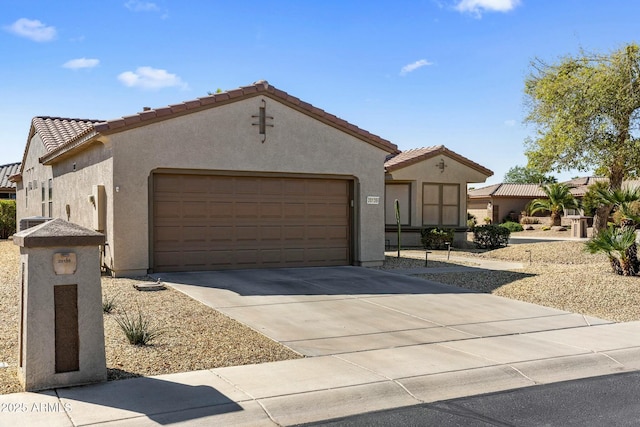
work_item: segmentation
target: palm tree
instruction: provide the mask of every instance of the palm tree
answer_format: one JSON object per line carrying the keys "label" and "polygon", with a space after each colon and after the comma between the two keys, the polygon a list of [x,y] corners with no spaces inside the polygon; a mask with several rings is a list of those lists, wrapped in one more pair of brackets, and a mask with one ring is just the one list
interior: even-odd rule
{"label": "palm tree", "polygon": [[[612,189],[605,187],[596,187],[595,192],[595,202],[603,206],[612,206],[621,214],[620,227],[608,229],[607,232],[601,230],[587,245],[587,250],[593,252],[605,252],[608,256],[615,272],[624,275],[637,275],[640,271],[640,261],[638,257],[638,249],[635,232],[636,224],[640,223],[640,216],[637,212],[636,202],[640,201],[640,189],[636,188]],[[612,253],[618,253],[616,258]]]}
{"label": "palm tree", "polygon": [[640,269],[638,262],[637,255],[629,249],[635,246],[635,240],[636,236],[635,231],[632,227],[609,227],[599,233],[586,243],[586,250],[591,253],[604,252],[608,257],[614,272],[620,275],[630,276],[637,275]]}
{"label": "palm tree", "polygon": [[551,216],[551,221],[553,226],[557,226],[561,225],[561,214],[568,209],[577,209],[578,205],[577,201],[571,193],[569,188],[567,185],[559,183],[551,183],[541,187],[542,191],[547,195],[547,198],[534,199],[530,204],[531,212],[532,214],[540,211],[549,211]]}
{"label": "palm tree", "polygon": [[625,227],[635,227],[636,224],[640,223],[640,215],[638,215],[634,202],[640,201],[640,188],[610,189],[606,187],[595,187],[596,198],[596,202],[602,205],[606,205],[613,206],[623,216],[620,222],[620,226]]}

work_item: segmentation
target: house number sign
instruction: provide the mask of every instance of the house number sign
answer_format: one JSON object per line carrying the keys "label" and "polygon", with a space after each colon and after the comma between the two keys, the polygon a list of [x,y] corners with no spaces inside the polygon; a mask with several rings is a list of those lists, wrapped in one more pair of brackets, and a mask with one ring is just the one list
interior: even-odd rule
{"label": "house number sign", "polygon": [[70,252],[68,253],[55,253],[53,256],[53,263],[54,271],[56,275],[66,275],[75,274],[77,267],[77,262],[76,253]]}
{"label": "house number sign", "polygon": [[379,203],[380,197],[378,196],[367,196],[367,204],[374,205],[378,205]]}

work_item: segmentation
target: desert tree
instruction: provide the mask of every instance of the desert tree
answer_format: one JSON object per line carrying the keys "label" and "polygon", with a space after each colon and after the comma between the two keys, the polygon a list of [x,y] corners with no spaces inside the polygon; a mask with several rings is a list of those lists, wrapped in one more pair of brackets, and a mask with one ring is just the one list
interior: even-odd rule
{"label": "desert tree", "polygon": [[[535,126],[536,134],[524,143],[529,167],[543,172],[576,169],[583,171],[594,170],[597,174],[608,178],[611,190],[620,189],[624,179],[636,176],[640,166],[640,144],[638,139],[640,127],[640,47],[633,43],[607,54],[591,54],[583,52],[576,56],[568,56],[550,64],[538,59],[531,63],[532,70],[525,81],[526,108],[528,112],[525,121]],[[612,205],[604,205],[595,210],[594,229],[598,231],[605,228]]]}

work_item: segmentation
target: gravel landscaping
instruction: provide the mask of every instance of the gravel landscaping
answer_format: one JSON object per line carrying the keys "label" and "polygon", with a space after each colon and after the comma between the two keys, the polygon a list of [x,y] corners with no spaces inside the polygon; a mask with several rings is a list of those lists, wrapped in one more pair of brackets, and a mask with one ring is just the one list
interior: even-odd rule
{"label": "gravel landscaping", "polygon": [[[173,289],[151,292],[141,292],[134,289],[132,284],[150,280],[144,277],[139,280],[102,277],[103,294],[115,298],[115,308],[112,313],[104,315],[106,356],[109,380],[173,373],[228,366],[260,363],[298,358],[302,356],[247,327]],[[9,241],[0,241],[0,361],[8,364],[8,368],[0,368],[0,394],[22,391],[16,375],[19,321],[18,284],[18,270],[19,248]],[[147,346],[136,346],[129,343],[114,319],[124,311],[137,316],[139,310],[150,316],[153,324],[165,332]]]}
{"label": "gravel landscaping", "polygon": [[[421,274],[417,277],[478,291],[618,322],[640,320],[640,277],[625,277],[613,274],[606,256],[601,254],[593,255],[583,251],[584,243],[579,241],[555,241],[549,242],[511,245],[505,248],[484,252],[464,250],[453,250],[450,255],[468,257],[467,266],[475,259],[488,259],[510,261],[522,263],[524,268],[507,271],[494,271],[481,269],[472,272],[440,273]],[[387,252],[385,269],[424,267],[424,250],[402,251],[400,259],[396,258],[397,251]],[[429,267],[443,267],[446,263],[441,259],[446,256],[446,251],[432,251],[429,257],[439,257],[438,262],[429,261]],[[449,266],[460,264],[455,261],[448,261]]]}

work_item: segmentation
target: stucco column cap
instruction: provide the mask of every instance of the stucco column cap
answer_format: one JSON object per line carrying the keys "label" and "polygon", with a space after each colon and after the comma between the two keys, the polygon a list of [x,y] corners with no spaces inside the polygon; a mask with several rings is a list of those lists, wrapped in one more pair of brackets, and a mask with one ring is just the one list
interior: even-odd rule
{"label": "stucco column cap", "polygon": [[21,247],[29,247],[80,246],[96,246],[103,245],[105,241],[105,235],[95,231],[67,221],[57,218],[34,227],[16,233],[13,237],[13,243]]}

